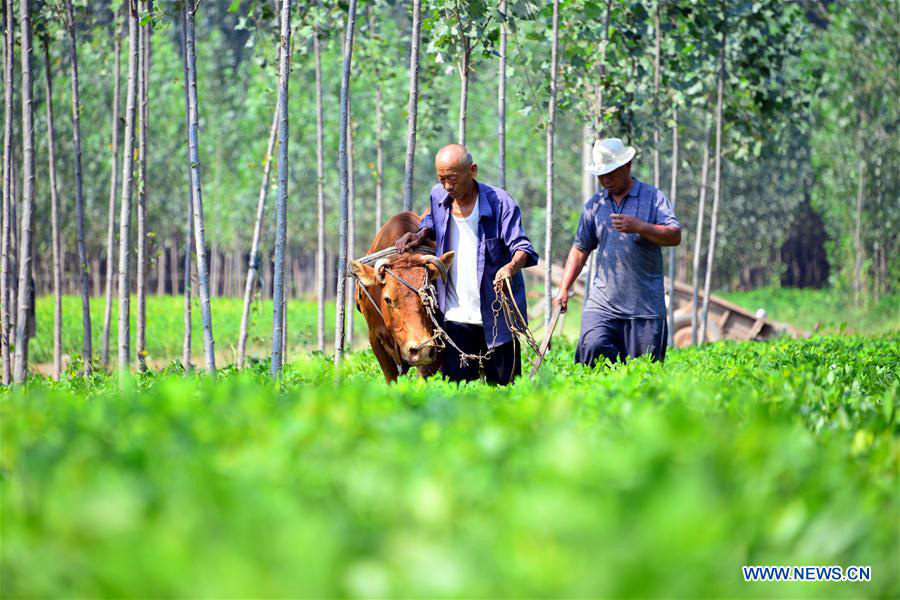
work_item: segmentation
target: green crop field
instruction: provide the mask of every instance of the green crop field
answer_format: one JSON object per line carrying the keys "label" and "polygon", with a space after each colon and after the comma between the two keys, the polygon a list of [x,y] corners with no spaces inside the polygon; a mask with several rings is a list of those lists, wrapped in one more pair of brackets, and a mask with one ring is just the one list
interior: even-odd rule
{"label": "green crop field", "polygon": [[[854,309],[825,290],[810,290],[762,288],[751,292],[725,293],[724,297],[753,311],[763,307],[772,319],[791,323],[810,333],[818,327],[828,333],[849,332],[876,334],[900,331],[900,296],[888,296],[876,305]],[[183,326],[183,299],[172,296],[147,296],[148,327],[147,340],[148,359],[152,365],[163,366],[181,358]],[[235,361],[242,304],[241,298],[217,297],[211,300],[218,363],[227,364]],[[315,348],[316,306],[313,300],[293,300],[288,303],[288,349],[293,352],[307,352]],[[265,300],[252,303],[248,340],[248,356],[266,357],[271,349],[272,301]],[[30,357],[34,363],[46,365],[52,361],[53,296],[42,296],[37,299],[37,337],[30,342]],[[81,354],[81,299],[76,296],[63,296],[62,352],[71,356]],[[103,298],[92,298],[91,309],[95,357],[99,357],[103,318]],[[581,306],[579,298],[572,298],[570,313],[558,331],[572,340],[578,337]],[[195,299],[192,314],[193,327],[192,346],[196,364],[202,364],[202,341],[199,306]],[[115,364],[117,343],[118,305],[113,302],[111,325],[111,355]],[[361,316],[356,314],[355,348],[367,347],[366,326]],[[326,317],[328,348],[333,348],[334,303],[326,304]],[[136,314],[132,310],[132,350],[135,346]],[[531,321],[536,330],[540,328],[542,319],[539,314]],[[540,286],[530,301],[539,307]]]}
{"label": "green crop field", "polygon": [[[214,381],[170,368],[121,382],[101,373],[87,380],[71,376],[57,383],[38,378],[0,395],[0,513],[0,596],[5,597],[310,597],[440,596],[445,597],[898,597],[900,593],[900,455],[898,379],[900,333],[871,337],[824,336],[767,343],[728,343],[671,352],[664,366],[638,359],[625,366],[589,370],[571,365],[571,340],[556,346],[536,382],[522,380],[505,389],[404,378],[386,387],[370,350],[351,353],[339,385],[328,359],[297,353],[278,383],[271,382],[265,361],[240,374],[227,366]],[[873,579],[866,583],[744,583],[742,565],[869,565]],[[167,333],[149,335],[151,353],[180,347],[181,326],[175,309]],[[232,301],[214,301],[221,336],[237,331],[223,316]],[[298,302],[288,320],[299,328],[315,320]],[[255,330],[263,340],[266,312],[264,304]],[[159,304],[151,304],[153,324],[164,318]]]}

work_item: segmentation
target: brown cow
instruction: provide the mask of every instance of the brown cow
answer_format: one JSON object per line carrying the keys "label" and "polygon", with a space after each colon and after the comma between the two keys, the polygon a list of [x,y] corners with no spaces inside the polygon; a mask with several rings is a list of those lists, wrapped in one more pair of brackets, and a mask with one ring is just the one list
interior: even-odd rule
{"label": "brown cow", "polygon": [[[439,257],[420,254],[401,254],[376,263],[375,268],[352,260],[349,268],[379,307],[377,311],[362,289],[357,290],[356,305],[368,323],[370,344],[388,383],[395,381],[401,372],[406,372],[410,366],[417,366],[421,375],[427,376],[436,372],[440,366],[439,348],[433,342],[433,325],[417,294],[395,278],[385,272],[386,268],[416,287],[422,286],[427,278],[430,283],[436,277],[445,277],[455,253],[449,252]],[[369,250],[369,254],[391,247],[404,233],[417,231],[421,218],[413,212],[403,212],[391,218],[380,228]]]}

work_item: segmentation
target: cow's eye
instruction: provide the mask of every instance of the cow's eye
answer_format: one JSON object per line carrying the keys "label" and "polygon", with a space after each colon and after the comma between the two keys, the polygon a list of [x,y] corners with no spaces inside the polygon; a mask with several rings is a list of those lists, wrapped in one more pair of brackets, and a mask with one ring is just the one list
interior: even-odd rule
{"label": "cow's eye", "polygon": [[386,296],[383,297],[383,298],[387,306],[393,306],[393,302],[391,298]]}

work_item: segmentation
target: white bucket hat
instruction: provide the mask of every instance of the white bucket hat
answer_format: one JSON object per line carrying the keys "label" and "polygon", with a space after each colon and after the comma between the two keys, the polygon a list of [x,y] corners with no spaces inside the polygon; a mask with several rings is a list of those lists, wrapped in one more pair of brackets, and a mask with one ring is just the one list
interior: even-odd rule
{"label": "white bucket hat", "polygon": [[606,138],[595,142],[592,152],[592,164],[585,168],[588,172],[598,176],[606,174],[626,164],[633,159],[636,153],[635,148],[624,145],[621,139],[617,138]]}

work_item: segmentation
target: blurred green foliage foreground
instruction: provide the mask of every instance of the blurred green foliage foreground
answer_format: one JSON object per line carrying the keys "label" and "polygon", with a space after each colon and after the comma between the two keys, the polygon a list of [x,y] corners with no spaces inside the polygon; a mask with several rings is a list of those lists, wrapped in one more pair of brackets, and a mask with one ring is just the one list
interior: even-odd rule
{"label": "blurred green foliage foreground", "polygon": [[[188,597],[381,596],[900,597],[898,477],[898,374],[900,333],[877,338],[835,337],[719,345],[673,352],[664,367],[643,361],[591,371],[570,365],[571,347],[558,347],[535,384],[524,380],[505,390],[407,378],[391,387],[384,385],[369,351],[351,356],[343,383],[335,387],[329,361],[319,357],[289,365],[281,383],[270,382],[264,363],[243,374],[223,371],[216,381],[173,373],[136,377],[121,392],[116,381],[102,376],[51,383],[39,380],[0,395],[2,421],[0,587],[3,597]],[[744,583],[740,569],[744,565],[871,565],[871,583]]]}

